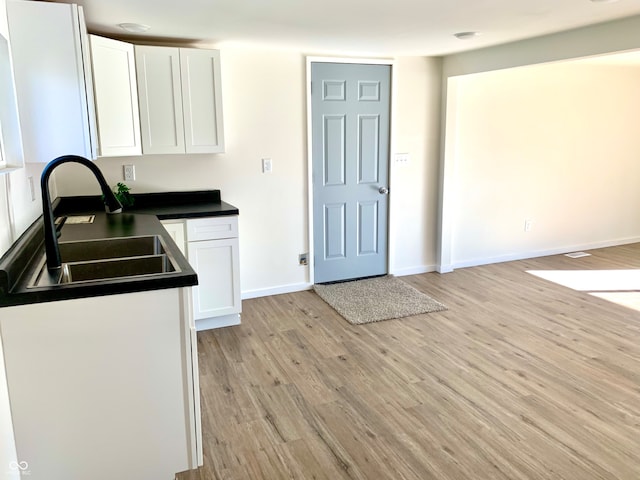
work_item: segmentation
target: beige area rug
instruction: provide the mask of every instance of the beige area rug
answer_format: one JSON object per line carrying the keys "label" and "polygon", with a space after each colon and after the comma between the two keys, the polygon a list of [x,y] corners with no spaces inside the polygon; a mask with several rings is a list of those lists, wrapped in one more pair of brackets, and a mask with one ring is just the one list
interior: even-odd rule
{"label": "beige area rug", "polygon": [[314,285],[315,292],[326,302],[345,318],[350,324],[362,324],[403,317],[446,310],[446,306],[422,293],[406,283],[390,275],[386,276],[331,284]]}

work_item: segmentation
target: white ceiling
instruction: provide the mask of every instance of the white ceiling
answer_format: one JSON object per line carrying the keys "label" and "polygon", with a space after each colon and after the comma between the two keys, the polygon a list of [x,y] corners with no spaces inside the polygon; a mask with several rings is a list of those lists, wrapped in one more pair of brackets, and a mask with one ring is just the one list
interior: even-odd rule
{"label": "white ceiling", "polygon": [[[483,47],[640,14],[640,0],[621,0],[611,3],[586,0],[250,0],[67,0],[51,0],[66,3],[74,2],[84,6],[89,29],[93,32],[123,36],[123,31],[116,25],[125,21],[150,25],[151,29],[140,37],[216,45],[247,44],[275,48],[294,49],[308,54],[375,55],[414,55],[435,56]],[[477,31],[482,34],[470,40],[458,40],[451,35],[462,31]]]}

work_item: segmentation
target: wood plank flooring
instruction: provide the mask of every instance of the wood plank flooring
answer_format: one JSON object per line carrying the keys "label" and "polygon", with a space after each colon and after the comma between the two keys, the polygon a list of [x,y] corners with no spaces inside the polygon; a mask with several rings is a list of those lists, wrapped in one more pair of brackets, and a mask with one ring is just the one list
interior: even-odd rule
{"label": "wood plank flooring", "polygon": [[243,301],[242,325],[198,334],[201,380],[204,441],[204,467],[180,476],[179,480],[381,479],[508,479],[640,480],[640,312],[528,275],[525,270],[640,268],[640,244],[591,251],[592,256],[578,259],[557,256],[457,270],[447,275],[427,274],[401,278],[449,307],[447,311],[352,327],[311,291]]}

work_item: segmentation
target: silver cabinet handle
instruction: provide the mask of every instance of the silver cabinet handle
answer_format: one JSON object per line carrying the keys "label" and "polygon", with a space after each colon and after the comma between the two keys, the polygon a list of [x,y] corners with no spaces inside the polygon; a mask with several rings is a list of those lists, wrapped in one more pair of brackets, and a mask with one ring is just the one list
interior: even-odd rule
{"label": "silver cabinet handle", "polygon": [[380,187],[378,191],[380,192],[378,193],[385,195],[389,193],[389,192],[388,188],[384,187]]}

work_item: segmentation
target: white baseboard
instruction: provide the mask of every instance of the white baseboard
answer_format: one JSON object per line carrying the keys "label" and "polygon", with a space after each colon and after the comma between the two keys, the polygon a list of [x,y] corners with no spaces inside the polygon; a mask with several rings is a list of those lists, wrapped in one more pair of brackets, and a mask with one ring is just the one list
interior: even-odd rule
{"label": "white baseboard", "polygon": [[237,325],[241,324],[240,314],[232,314],[216,317],[208,318],[197,320],[195,322],[196,331],[200,331]]}
{"label": "white baseboard", "polygon": [[449,264],[444,264],[442,265],[436,266],[436,271],[441,274],[450,273],[454,271],[454,269],[453,265]]}
{"label": "white baseboard", "polygon": [[[491,257],[479,258],[459,261],[445,265],[424,265],[395,269],[389,273],[399,277],[402,276],[415,275],[437,271],[442,274],[451,272],[458,268],[463,268],[539,257],[553,255],[563,254],[577,251],[603,248],[640,242],[640,236],[631,238],[561,247],[551,249],[513,253]],[[245,291],[241,292],[241,299],[247,299],[304,291],[312,288],[313,283],[303,282],[305,283],[290,284]]]}
{"label": "white baseboard", "polygon": [[[306,283],[289,284],[259,289],[242,291],[241,296],[242,300],[262,297],[266,296],[283,294],[309,290],[313,288],[313,283]],[[390,273],[396,276],[401,276],[414,275],[436,271],[436,265],[423,265],[421,266],[409,267],[395,270]]]}
{"label": "white baseboard", "polygon": [[545,256],[556,255],[579,251],[610,247],[640,242],[640,237],[623,239],[568,246],[551,249],[516,253],[497,256],[493,257],[479,258],[454,262],[453,268],[462,268],[485,265],[504,262],[520,260]]}
{"label": "white baseboard", "polygon": [[312,283],[306,283],[290,284],[273,287],[244,291],[240,294],[242,299],[248,299],[281,294],[291,293],[308,290],[312,288]]}
{"label": "white baseboard", "polygon": [[415,275],[433,272],[437,270],[435,265],[420,265],[422,266],[405,267],[407,268],[396,269],[391,272],[389,272],[395,276],[402,276]]}

